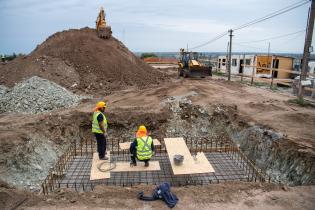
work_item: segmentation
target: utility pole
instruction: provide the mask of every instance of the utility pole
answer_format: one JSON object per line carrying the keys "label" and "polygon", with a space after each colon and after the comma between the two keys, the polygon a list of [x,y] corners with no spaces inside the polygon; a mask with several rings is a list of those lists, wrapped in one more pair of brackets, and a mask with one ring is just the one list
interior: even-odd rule
{"label": "utility pole", "polygon": [[[271,67],[271,80],[270,89],[274,88],[273,87],[274,74],[273,67],[274,69],[273,61],[272,57],[270,61],[270,42],[268,44],[268,55],[267,64],[267,68],[268,68],[270,69]],[[270,62],[270,65],[269,63]]]}
{"label": "utility pole", "polygon": [[231,28],[229,31],[230,34],[228,35],[230,36],[229,49],[228,64],[228,81],[232,80],[231,79],[231,62],[232,58],[231,60],[232,46],[232,38],[233,34],[232,36],[233,31]]}
{"label": "utility pole", "polygon": [[302,84],[302,80],[303,82],[306,78],[308,69],[308,63],[310,56],[310,50],[312,42],[313,32],[314,25],[315,11],[315,0],[312,0],[311,5],[310,12],[309,14],[307,27],[306,36],[304,47],[303,58],[302,63],[302,67],[300,77],[299,86],[298,99],[303,101],[304,92],[304,88]]}

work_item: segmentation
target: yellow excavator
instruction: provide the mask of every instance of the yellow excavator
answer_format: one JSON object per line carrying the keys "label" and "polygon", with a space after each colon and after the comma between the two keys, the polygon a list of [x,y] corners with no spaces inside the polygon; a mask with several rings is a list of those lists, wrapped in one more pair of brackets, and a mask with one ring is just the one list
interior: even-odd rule
{"label": "yellow excavator", "polygon": [[105,19],[105,13],[103,8],[101,6],[96,22],[96,29],[97,33],[100,38],[108,39],[111,38],[112,32],[112,31],[110,26],[107,26]]}
{"label": "yellow excavator", "polygon": [[208,67],[204,65],[203,65],[198,61],[199,55],[197,52],[188,52],[183,49],[180,49],[180,56],[178,64],[179,66],[178,70],[179,76],[180,77],[182,76],[186,78],[189,77],[198,77],[198,76],[203,78],[207,76],[212,76],[212,66]]}

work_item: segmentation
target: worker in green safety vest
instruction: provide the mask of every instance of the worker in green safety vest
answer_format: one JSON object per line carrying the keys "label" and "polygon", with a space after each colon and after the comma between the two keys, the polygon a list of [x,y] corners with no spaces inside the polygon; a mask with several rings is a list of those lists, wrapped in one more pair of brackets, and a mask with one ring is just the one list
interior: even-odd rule
{"label": "worker in green safety vest", "polygon": [[106,160],[109,158],[105,156],[106,152],[106,147],[107,129],[108,125],[107,124],[107,120],[104,113],[105,112],[106,104],[105,102],[101,101],[97,103],[97,104],[93,114],[92,127],[92,131],[96,139],[97,143],[97,150],[99,157],[100,160]]}
{"label": "worker in green safety vest", "polygon": [[138,131],[137,131],[135,140],[131,143],[130,148],[131,157],[131,161],[130,165],[132,166],[136,166],[137,165],[136,160],[137,159],[140,161],[144,161],[145,163],[145,167],[148,167],[149,165],[149,161],[153,155],[154,153],[154,146],[152,138],[147,134],[147,130],[145,126],[144,125],[140,125]]}

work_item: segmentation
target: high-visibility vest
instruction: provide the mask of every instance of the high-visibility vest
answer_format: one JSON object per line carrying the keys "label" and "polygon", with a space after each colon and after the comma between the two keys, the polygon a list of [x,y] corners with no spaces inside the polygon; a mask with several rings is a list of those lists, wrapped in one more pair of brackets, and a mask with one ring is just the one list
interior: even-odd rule
{"label": "high-visibility vest", "polygon": [[135,140],[137,140],[137,159],[140,160],[146,160],[151,158],[152,156],[152,148],[151,148],[153,141],[151,137],[150,136],[147,136],[143,137],[139,137]]}
{"label": "high-visibility vest", "polygon": [[100,129],[99,124],[99,123],[97,119],[98,115],[101,114],[103,115],[103,119],[102,123],[104,126],[106,132],[107,128],[107,120],[105,116],[102,112],[98,111],[97,111],[93,113],[92,127],[92,131],[93,133],[97,133],[101,134],[104,132]]}

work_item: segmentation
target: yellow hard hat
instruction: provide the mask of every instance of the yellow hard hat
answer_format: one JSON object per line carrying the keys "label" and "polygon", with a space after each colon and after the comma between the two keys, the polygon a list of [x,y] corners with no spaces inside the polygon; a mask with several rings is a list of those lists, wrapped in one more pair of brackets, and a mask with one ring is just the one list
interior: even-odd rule
{"label": "yellow hard hat", "polygon": [[141,132],[145,132],[146,134],[147,130],[146,127],[144,125],[140,125],[142,126],[139,126],[138,131]]}
{"label": "yellow hard hat", "polygon": [[137,137],[142,137],[147,135],[147,130],[145,126],[144,125],[140,125],[136,134]]}
{"label": "yellow hard hat", "polygon": [[106,108],[106,103],[103,101],[101,101],[97,103],[96,108],[97,109]]}

